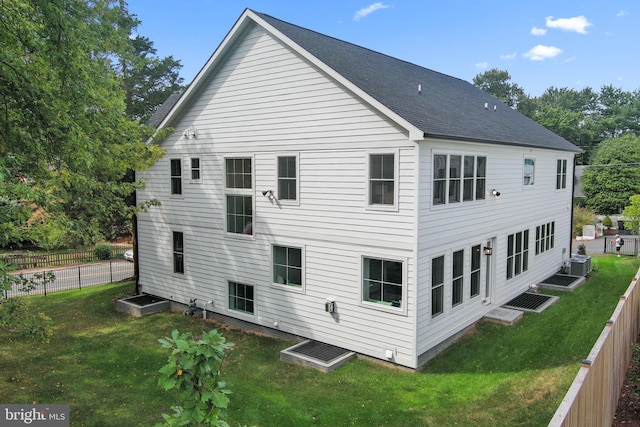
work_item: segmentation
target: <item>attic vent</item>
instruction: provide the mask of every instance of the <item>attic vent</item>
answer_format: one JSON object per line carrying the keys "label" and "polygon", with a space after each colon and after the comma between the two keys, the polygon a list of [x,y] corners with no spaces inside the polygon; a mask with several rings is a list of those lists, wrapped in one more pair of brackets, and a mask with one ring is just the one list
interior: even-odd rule
{"label": "attic vent", "polygon": [[422,87],[421,84],[418,84],[418,94],[421,94]]}

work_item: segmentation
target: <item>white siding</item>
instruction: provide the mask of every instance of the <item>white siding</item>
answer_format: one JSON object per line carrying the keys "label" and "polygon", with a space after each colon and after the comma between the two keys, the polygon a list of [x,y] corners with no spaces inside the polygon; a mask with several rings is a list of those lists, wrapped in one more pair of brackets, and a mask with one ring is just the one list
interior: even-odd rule
{"label": "white siding", "polygon": [[[430,141],[420,144],[420,173],[425,179],[420,179],[419,202],[419,251],[417,257],[417,302],[418,324],[417,339],[418,355],[478,320],[489,311],[507,302],[512,298],[527,290],[530,284],[537,283],[558,271],[565,259],[569,257],[571,199],[571,184],[573,155],[561,152],[494,145],[476,145],[457,142]],[[434,153],[448,153],[487,156],[486,199],[478,201],[432,206],[432,159]],[[482,283],[480,297],[470,298],[469,291],[470,252],[473,245],[486,244],[487,240],[496,238],[490,261],[494,264],[495,285],[488,301],[483,301],[486,256],[482,255]],[[511,279],[506,280],[507,235],[529,229],[529,262],[527,271]],[[443,315],[431,318],[431,258],[445,254],[445,310]],[[464,303],[451,307],[451,253],[461,249],[465,249]],[[535,227],[555,220],[555,248],[535,256]],[[535,185],[523,186],[523,157],[535,157]],[[556,167],[558,158],[567,159],[568,168],[566,189],[556,190]],[[493,188],[500,192],[500,197],[493,197],[490,193]]]}
{"label": "white siding", "polygon": [[[177,132],[162,143],[168,154],[143,175],[148,187],[138,195],[140,201],[156,198],[163,204],[139,216],[140,281],[144,291],[185,303],[196,297],[200,304],[213,298],[215,311],[272,328],[277,320],[279,329],[384,359],[386,349],[394,350],[398,364],[412,365],[415,353],[414,272],[413,251],[415,247],[415,170],[417,145],[407,139],[407,134],[257,28],[253,29],[223,62],[202,92],[173,125]],[[253,157],[254,238],[243,238],[225,234],[224,195],[224,160],[226,156]],[[362,303],[361,256],[365,255],[405,262],[407,296],[403,309],[385,310]],[[367,157],[372,151],[394,153],[399,159],[398,202],[395,211],[367,208]],[[305,287],[300,291],[271,283],[271,244],[304,247]],[[295,204],[270,202],[261,191],[276,190],[276,156],[294,154],[299,160],[299,201]],[[229,280],[255,286],[255,315],[245,315],[228,309],[227,284]],[[185,275],[172,274],[171,231],[183,231],[185,244]],[[169,196],[169,162],[171,158],[183,158],[183,195]],[[200,157],[203,182],[190,183],[189,158]],[[323,310],[327,297],[336,301],[337,311],[333,316]],[[197,138],[185,139],[181,132],[189,127],[197,129]]]}

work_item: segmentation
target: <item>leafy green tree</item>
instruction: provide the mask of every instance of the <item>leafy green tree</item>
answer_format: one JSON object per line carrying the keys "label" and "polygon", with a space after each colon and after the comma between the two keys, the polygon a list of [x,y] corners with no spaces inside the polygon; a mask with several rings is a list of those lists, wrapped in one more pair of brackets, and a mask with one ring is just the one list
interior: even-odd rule
{"label": "leafy green tree", "polygon": [[69,224],[69,238],[79,244],[91,243],[99,234],[99,221],[127,208],[124,198],[143,184],[134,182],[122,184],[121,179],[128,170],[144,170],[161,156],[160,147],[145,143],[153,129],[141,125],[127,115],[122,81],[111,68],[111,60],[129,49],[129,34],[137,22],[128,12],[124,1],[96,0],[89,2],[82,0],[4,0],[0,12],[0,99],[3,103],[0,118],[0,199],[5,198],[19,204],[21,208],[11,210],[10,227],[4,227],[5,236],[17,240],[28,235],[24,212],[35,206],[55,222]]}
{"label": "leafy green tree", "polygon": [[159,371],[161,375],[157,383],[165,390],[175,390],[177,403],[172,408],[174,414],[162,414],[167,426],[205,426],[228,427],[224,419],[229,402],[229,392],[224,382],[219,380],[221,367],[226,351],[232,347],[233,343],[227,343],[225,338],[215,330],[204,332],[202,338],[198,339],[187,333],[180,334],[177,330],[173,330],[171,336],[159,340],[163,348],[172,350],[167,362]]}
{"label": "leafy green tree", "polygon": [[582,179],[583,192],[586,197],[586,205],[601,214],[608,214],[619,213],[626,205],[630,197],[636,194],[640,194],[640,137],[629,133],[617,138],[610,138],[602,142],[595,152],[590,163],[590,167],[586,169]]}
{"label": "leafy green tree", "polygon": [[572,235],[573,237],[577,236],[581,236],[583,233],[583,227],[586,225],[590,225],[595,223],[595,216],[594,212],[590,209],[585,207],[575,206],[573,208],[573,214]]}
{"label": "leafy green tree", "polygon": [[473,85],[494,96],[511,107],[517,107],[526,96],[523,89],[518,85],[511,82],[511,77],[508,72],[494,68],[485,72],[476,75],[473,79]]}
{"label": "leafy green tree", "polygon": [[626,206],[623,211],[622,215],[624,219],[624,225],[627,230],[632,230],[634,234],[639,234],[640,230],[640,194],[630,196],[630,205]]}
{"label": "leafy green tree", "polygon": [[598,100],[599,115],[599,119],[597,123],[597,129],[600,135],[604,138],[608,138],[619,137],[626,133],[634,133],[640,136],[640,89],[633,92],[627,92],[609,85],[602,87]]}

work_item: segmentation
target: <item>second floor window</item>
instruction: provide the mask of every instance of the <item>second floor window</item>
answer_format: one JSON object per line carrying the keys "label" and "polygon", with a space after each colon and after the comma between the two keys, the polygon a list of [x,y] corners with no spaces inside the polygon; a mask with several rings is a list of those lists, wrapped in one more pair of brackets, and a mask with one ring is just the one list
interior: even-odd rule
{"label": "second floor window", "polygon": [[293,201],[297,200],[297,160],[296,156],[283,156],[277,158],[278,188],[278,200],[288,200]]}
{"label": "second floor window", "polygon": [[565,189],[567,184],[567,159],[558,159],[557,162],[556,186],[556,189]]}
{"label": "second floor window", "polygon": [[200,158],[191,158],[191,177],[192,181],[200,181],[201,179],[201,173]]}
{"label": "second floor window", "polygon": [[225,185],[226,207],[226,231],[229,233],[253,235],[253,191],[252,158],[227,158],[225,161]]}
{"label": "second floor window", "polygon": [[486,187],[486,157],[482,156],[466,155],[458,155],[436,154],[433,159],[433,205],[450,204],[485,199]]}
{"label": "second floor window", "polygon": [[535,159],[531,158],[525,158],[523,168],[523,185],[526,186],[534,185],[535,173]]}
{"label": "second floor window", "polygon": [[395,204],[395,154],[371,154],[369,158],[369,205],[388,205],[390,206]]}
{"label": "second floor window", "polygon": [[171,191],[171,195],[182,195],[182,176],[181,159],[171,159],[170,162]]}

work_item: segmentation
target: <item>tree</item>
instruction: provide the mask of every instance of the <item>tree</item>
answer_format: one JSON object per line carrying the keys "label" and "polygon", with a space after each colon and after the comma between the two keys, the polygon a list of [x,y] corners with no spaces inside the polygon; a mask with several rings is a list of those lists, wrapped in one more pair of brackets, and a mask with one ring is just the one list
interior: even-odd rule
{"label": "tree", "polygon": [[153,129],[141,125],[127,115],[122,81],[111,68],[111,59],[125,52],[129,45],[129,34],[137,22],[128,12],[124,1],[100,0],[89,2],[81,0],[5,0],[0,11],[0,41],[2,56],[0,62],[0,100],[2,104],[0,118],[0,197],[19,204],[21,208],[11,210],[12,227],[4,228],[5,236],[17,239],[28,237],[25,210],[37,210],[49,221],[65,225],[69,243],[90,243],[99,237],[99,221],[125,209],[124,198],[143,184],[120,182],[127,170],[144,170],[162,155],[159,146],[145,143]]}
{"label": "tree", "polygon": [[521,87],[514,83],[510,82],[511,78],[510,74],[506,71],[499,70],[494,68],[483,73],[476,75],[473,79],[473,85],[494,96],[511,107],[516,108],[522,100],[526,98],[524,91]]}
{"label": "tree", "polygon": [[623,211],[622,215],[624,219],[624,225],[627,230],[632,230],[634,234],[639,234],[640,230],[640,194],[630,196],[630,205],[626,206]]}
{"label": "tree", "polygon": [[626,205],[630,197],[636,194],[640,194],[640,137],[629,133],[617,138],[605,139],[596,150],[590,163],[590,167],[586,169],[582,179],[583,191],[586,197],[586,205],[601,214],[619,213]]}

